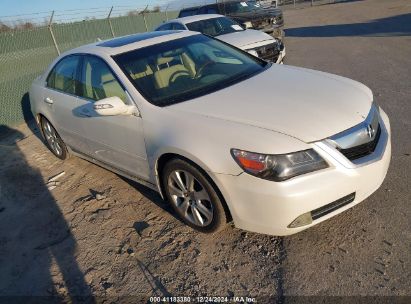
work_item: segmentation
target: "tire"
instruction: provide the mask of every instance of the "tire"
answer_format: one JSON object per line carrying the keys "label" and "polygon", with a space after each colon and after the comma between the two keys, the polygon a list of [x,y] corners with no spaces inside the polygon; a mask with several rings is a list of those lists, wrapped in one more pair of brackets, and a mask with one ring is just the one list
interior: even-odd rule
{"label": "tire", "polygon": [[213,186],[205,175],[193,165],[181,159],[173,159],[166,164],[162,172],[162,181],[165,191],[166,198],[183,222],[194,229],[204,233],[213,233],[221,230],[227,225],[227,215],[224,209],[223,204],[219,196]]}
{"label": "tire", "polygon": [[41,121],[40,122],[42,130],[42,132],[46,145],[51,152],[58,158],[62,160],[64,160],[68,158],[68,152],[67,148],[65,144],[53,126],[45,117],[41,117]]}

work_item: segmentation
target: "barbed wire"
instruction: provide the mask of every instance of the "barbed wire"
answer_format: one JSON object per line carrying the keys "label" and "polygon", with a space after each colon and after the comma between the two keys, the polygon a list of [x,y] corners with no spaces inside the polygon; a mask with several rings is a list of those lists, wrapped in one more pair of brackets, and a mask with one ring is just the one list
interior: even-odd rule
{"label": "barbed wire", "polygon": [[[170,0],[159,0],[154,3],[146,3],[144,4],[140,3],[136,6],[128,5],[118,5],[111,7],[99,7],[83,8],[63,10],[54,10],[53,21],[55,23],[61,22],[76,21],[107,18],[110,12],[112,17],[126,15],[130,13],[135,14],[146,10],[151,11],[155,9],[164,12]],[[0,15],[0,25],[11,26],[24,23],[33,23],[33,25],[37,25],[40,23],[44,23],[45,20],[50,20],[53,10],[48,11],[12,15]],[[78,17],[71,17],[76,16]]]}

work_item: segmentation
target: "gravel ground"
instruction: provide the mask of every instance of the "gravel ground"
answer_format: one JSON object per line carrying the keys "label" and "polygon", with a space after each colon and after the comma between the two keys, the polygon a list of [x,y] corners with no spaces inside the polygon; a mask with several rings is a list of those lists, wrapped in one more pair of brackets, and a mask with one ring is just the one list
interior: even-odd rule
{"label": "gravel ground", "polygon": [[[86,295],[91,293],[98,296],[132,296],[140,300],[149,296],[186,295],[235,295],[250,296],[262,293],[277,298],[278,288],[281,242],[280,238],[249,233],[229,226],[221,233],[214,235],[197,234],[175,218],[171,210],[156,193],[85,161],[74,157],[62,162],[53,157],[36,136],[24,129],[1,141],[0,158],[3,164],[0,173],[1,190],[0,219],[0,296],[27,295]],[[57,179],[58,183],[47,183],[49,179],[63,171],[66,173]]]}
{"label": "gravel ground", "polygon": [[[74,157],[64,162],[57,160],[42,144],[36,132],[24,126],[0,134],[0,296],[55,296],[81,303],[85,299],[72,297],[91,295],[115,300],[130,295],[130,301],[137,303],[151,296],[258,296],[260,302],[281,303],[294,302],[293,296],[356,296],[360,295],[411,296],[411,213],[409,203],[411,199],[410,183],[411,159],[411,3],[405,0],[379,1],[367,0],[285,11],[286,25],[287,64],[307,67],[342,75],[364,82],[374,91],[375,99],[391,117],[393,136],[393,156],[390,170],[383,186],[366,201],[336,217],[297,235],[284,238],[249,233],[229,226],[222,232],[214,235],[198,234],[181,223],[156,193],[85,161]],[[50,182],[50,178],[62,172],[66,173]],[[399,298],[384,298],[387,303]],[[12,298],[0,298],[1,303]],[[43,298],[33,298],[36,304]]]}

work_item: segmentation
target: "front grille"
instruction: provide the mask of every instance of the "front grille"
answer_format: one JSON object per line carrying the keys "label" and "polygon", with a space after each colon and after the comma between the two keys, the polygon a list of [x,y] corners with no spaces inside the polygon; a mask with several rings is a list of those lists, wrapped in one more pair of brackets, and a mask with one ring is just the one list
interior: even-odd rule
{"label": "front grille", "polygon": [[338,149],[342,154],[350,160],[355,160],[361,158],[370,154],[374,152],[378,144],[381,134],[381,127],[382,126],[378,125],[378,129],[375,138],[371,141],[365,144],[364,144],[350,148],[344,149]]}
{"label": "front grille", "polygon": [[354,201],[356,193],[355,192],[350,194],[331,203],[316,209],[312,211],[311,212],[312,219],[315,220],[330,213],[351,203]]}
{"label": "front grille", "polygon": [[270,61],[276,62],[279,56],[280,52],[280,47],[275,43],[269,45],[257,48],[256,51],[258,55],[259,58]]}
{"label": "front grille", "polygon": [[257,20],[253,21],[253,28],[256,29],[263,29],[272,25],[273,21],[272,19],[265,19],[263,20]]}

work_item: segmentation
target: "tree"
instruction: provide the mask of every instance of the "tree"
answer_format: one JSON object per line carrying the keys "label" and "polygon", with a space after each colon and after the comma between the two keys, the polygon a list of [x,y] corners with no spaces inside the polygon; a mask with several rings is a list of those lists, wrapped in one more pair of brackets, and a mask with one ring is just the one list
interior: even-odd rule
{"label": "tree", "polygon": [[0,23],[0,32],[6,32],[11,30],[11,27],[1,22]]}
{"label": "tree", "polygon": [[156,5],[158,6],[154,6],[154,7],[151,11],[151,12],[155,12],[156,13],[161,11],[160,6]]}

